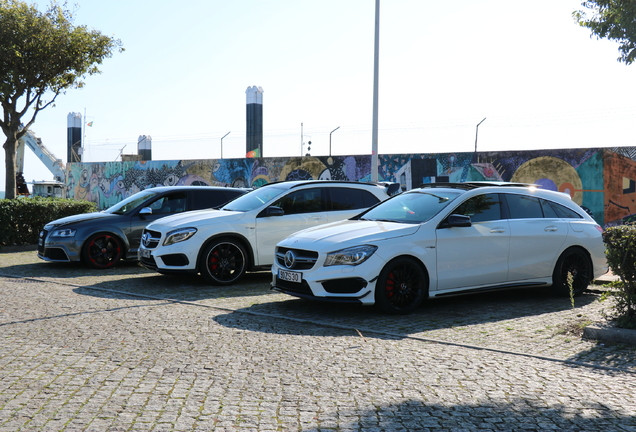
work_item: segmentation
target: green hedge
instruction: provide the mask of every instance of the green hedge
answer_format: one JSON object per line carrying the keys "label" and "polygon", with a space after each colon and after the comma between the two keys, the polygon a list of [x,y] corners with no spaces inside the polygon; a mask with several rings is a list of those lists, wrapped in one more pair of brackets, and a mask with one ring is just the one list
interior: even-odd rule
{"label": "green hedge", "polygon": [[606,245],[606,255],[609,266],[614,275],[618,276],[620,280],[614,284],[615,290],[610,293],[616,301],[616,321],[618,326],[624,328],[636,329],[636,225],[630,224],[608,228],[604,231],[603,238]]}
{"label": "green hedge", "polygon": [[31,198],[7,199],[0,199],[0,246],[11,246],[36,245],[39,233],[45,224],[53,220],[72,215],[97,211],[97,206],[93,202],[54,198],[30,197]]}

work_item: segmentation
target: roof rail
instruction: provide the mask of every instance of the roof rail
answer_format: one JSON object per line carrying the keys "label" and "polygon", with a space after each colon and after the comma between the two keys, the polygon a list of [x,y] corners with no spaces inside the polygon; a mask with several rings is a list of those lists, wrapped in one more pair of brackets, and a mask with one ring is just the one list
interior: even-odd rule
{"label": "roof rail", "polygon": [[541,186],[536,184],[513,182],[499,182],[477,181],[472,181],[470,182],[459,182],[461,183],[444,182],[424,184],[420,184],[420,188],[456,188],[461,189],[470,190],[481,187],[491,187],[495,186],[500,187],[533,187],[540,188]]}

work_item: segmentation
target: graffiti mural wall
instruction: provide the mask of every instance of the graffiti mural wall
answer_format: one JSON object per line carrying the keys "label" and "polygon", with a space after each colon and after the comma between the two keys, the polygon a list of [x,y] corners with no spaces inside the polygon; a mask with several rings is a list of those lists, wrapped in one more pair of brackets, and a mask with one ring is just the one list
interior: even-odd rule
{"label": "graffiti mural wall", "polygon": [[[569,194],[575,202],[589,210],[601,225],[608,226],[636,221],[636,148],[544,150],[537,151],[380,155],[378,171],[380,181],[398,181],[405,190],[417,187],[422,183],[480,181],[510,181],[539,184],[544,188]],[[69,198],[94,201],[102,210],[141,190],[156,186],[198,184],[243,187],[258,187],[274,181],[308,179],[324,179],[358,181],[369,181],[371,176],[371,155],[355,156],[231,159],[72,163],[67,165],[67,189]]]}

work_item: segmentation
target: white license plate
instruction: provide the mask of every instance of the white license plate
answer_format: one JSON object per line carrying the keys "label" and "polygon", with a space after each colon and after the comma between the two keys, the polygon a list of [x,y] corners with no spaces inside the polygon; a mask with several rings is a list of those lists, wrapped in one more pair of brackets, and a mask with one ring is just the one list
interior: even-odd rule
{"label": "white license plate", "polygon": [[150,258],[151,254],[151,251],[147,249],[140,249],[140,256],[143,258]]}
{"label": "white license plate", "polygon": [[278,274],[279,279],[286,281],[297,283],[301,283],[302,279],[302,273],[298,272],[287,271],[285,270],[279,269]]}

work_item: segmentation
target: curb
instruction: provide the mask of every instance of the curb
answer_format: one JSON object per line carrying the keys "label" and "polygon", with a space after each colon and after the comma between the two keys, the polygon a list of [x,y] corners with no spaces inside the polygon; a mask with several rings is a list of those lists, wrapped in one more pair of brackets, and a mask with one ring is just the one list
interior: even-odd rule
{"label": "curb", "polygon": [[36,251],[37,249],[37,245],[20,245],[16,246],[0,246],[0,253],[11,253],[15,252]]}
{"label": "curb", "polygon": [[636,330],[627,329],[604,326],[591,325],[584,328],[583,337],[589,339],[596,340],[600,342],[607,343],[632,345],[636,346]]}

